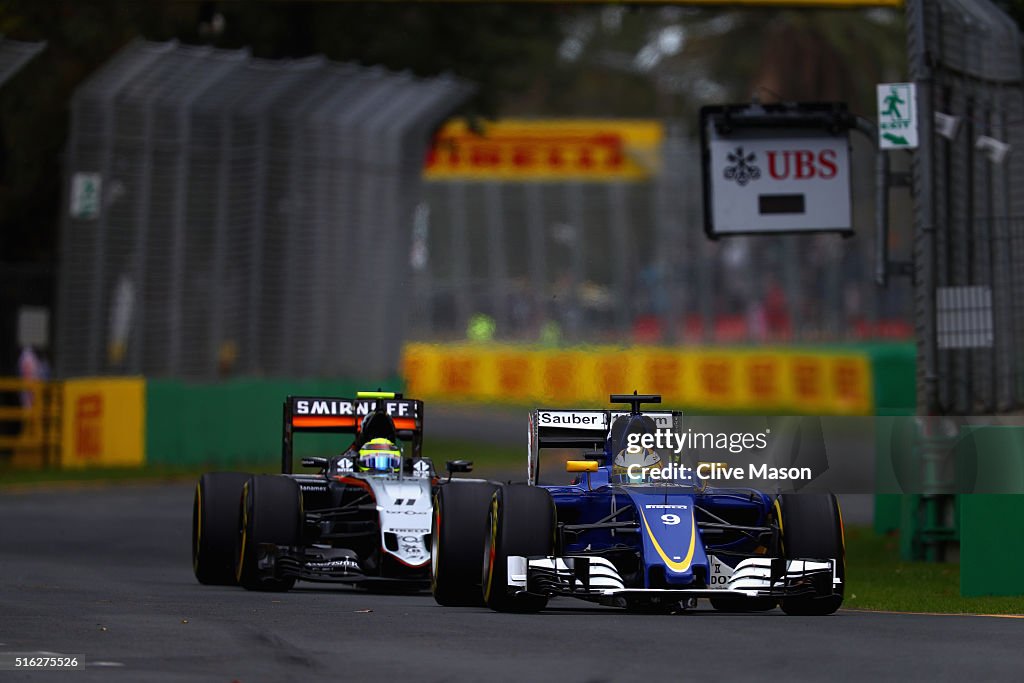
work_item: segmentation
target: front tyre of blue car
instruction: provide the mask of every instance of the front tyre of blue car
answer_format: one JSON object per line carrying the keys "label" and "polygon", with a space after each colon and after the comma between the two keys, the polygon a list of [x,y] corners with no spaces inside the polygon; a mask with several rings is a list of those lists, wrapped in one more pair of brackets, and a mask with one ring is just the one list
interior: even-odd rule
{"label": "front tyre of blue car", "polygon": [[845,544],[841,512],[836,497],[831,494],[783,494],[776,500],[775,512],[780,529],[783,556],[787,559],[833,559],[836,563],[836,575],[840,581],[831,595],[786,597],[780,600],[780,607],[787,615],[802,616],[820,616],[832,614],[842,605],[845,589]]}
{"label": "front tyre of blue car", "polygon": [[444,606],[483,606],[481,583],[482,560],[480,549],[489,530],[487,525],[491,499],[497,486],[483,482],[462,482],[454,481],[440,487],[434,497],[431,536],[431,590],[436,602]]}
{"label": "front tyre of blue car", "polygon": [[482,585],[484,601],[488,607],[499,612],[534,613],[545,608],[549,597],[511,590],[508,586],[508,558],[512,556],[549,556],[553,554],[556,519],[555,507],[548,491],[541,488],[518,484],[500,486],[492,495],[487,520],[483,557]]}

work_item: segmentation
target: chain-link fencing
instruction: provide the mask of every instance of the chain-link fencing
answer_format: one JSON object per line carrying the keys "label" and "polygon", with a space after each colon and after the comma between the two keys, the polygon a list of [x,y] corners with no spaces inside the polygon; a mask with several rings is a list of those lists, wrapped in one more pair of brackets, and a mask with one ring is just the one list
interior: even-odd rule
{"label": "chain-link fencing", "polygon": [[470,84],[445,76],[427,79],[316,58],[282,62],[254,59],[247,52],[138,41],[126,48],[78,89],[73,99],[62,241],[57,332],[58,371],[62,376],[111,373],[206,378],[229,374],[377,378],[395,376],[402,344],[409,278],[408,249],[413,211],[419,200],[421,171],[431,132],[473,92]]}
{"label": "chain-link fencing", "polygon": [[911,76],[917,83],[922,129],[914,166],[916,303],[917,336],[923,362],[919,367],[919,394],[922,408],[930,414],[990,414],[1016,410],[1024,406],[1024,362],[1020,352],[1024,338],[1024,196],[1016,189],[1024,174],[1024,101],[1020,34],[1014,21],[988,1],[941,0],[937,2],[908,2],[907,11]]}

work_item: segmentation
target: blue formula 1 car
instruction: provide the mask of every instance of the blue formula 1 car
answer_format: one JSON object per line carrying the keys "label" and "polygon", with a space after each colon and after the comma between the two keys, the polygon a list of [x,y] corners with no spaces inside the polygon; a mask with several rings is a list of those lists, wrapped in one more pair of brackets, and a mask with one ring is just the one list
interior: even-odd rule
{"label": "blue formula 1 car", "polygon": [[[435,492],[432,528],[432,591],[437,602],[446,606],[482,604],[501,612],[535,612],[544,608],[552,596],[566,596],[639,611],[677,612],[707,598],[720,611],[766,611],[777,606],[790,615],[826,615],[835,612],[844,600],[845,554],[842,521],[838,503],[832,494],[769,494],[749,488],[716,488],[698,477],[672,475],[697,470],[697,463],[683,470],[686,454],[658,453],[636,446],[642,436],[660,430],[680,431],[683,415],[677,411],[641,411],[642,404],[661,402],[659,395],[611,395],[611,402],[629,404],[629,410],[535,410],[530,413],[530,440],[527,484],[456,482]],[[538,485],[540,454],[546,449],[587,449],[583,460],[568,460],[565,469],[578,475],[569,485]]]}

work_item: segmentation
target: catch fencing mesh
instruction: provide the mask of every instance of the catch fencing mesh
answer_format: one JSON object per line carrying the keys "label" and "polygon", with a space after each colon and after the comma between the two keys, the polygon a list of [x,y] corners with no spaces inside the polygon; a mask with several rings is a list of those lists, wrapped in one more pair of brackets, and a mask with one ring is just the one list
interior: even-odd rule
{"label": "catch fencing mesh", "polygon": [[406,74],[312,58],[288,62],[253,59],[247,52],[136,41],[78,88],[73,99],[62,245],[57,336],[58,371],[62,376],[137,373],[153,376],[208,378],[233,374],[293,377],[389,378],[396,374],[404,336],[410,271],[407,257],[413,213],[420,194],[421,170],[432,131],[473,93],[471,85],[447,76],[419,79]]}

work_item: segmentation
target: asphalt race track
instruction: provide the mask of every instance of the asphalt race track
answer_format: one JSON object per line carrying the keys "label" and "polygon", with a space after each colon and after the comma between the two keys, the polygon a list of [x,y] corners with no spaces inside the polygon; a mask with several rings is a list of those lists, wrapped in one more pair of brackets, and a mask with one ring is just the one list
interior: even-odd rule
{"label": "asphalt race track", "polygon": [[792,618],[777,611],[753,615],[720,614],[705,608],[679,616],[636,615],[568,600],[553,601],[550,611],[537,615],[502,615],[482,609],[439,608],[429,595],[375,595],[352,589],[309,587],[282,594],[251,593],[241,589],[205,587],[194,582],[190,561],[191,485],[148,485],[75,489],[53,488],[0,494],[0,653],[48,652],[79,655],[86,669],[72,672],[0,671],[0,680],[139,681],[496,681],[677,681],[709,676],[714,680],[957,680],[1019,680],[1024,666],[1024,619],[842,612],[827,618]]}

